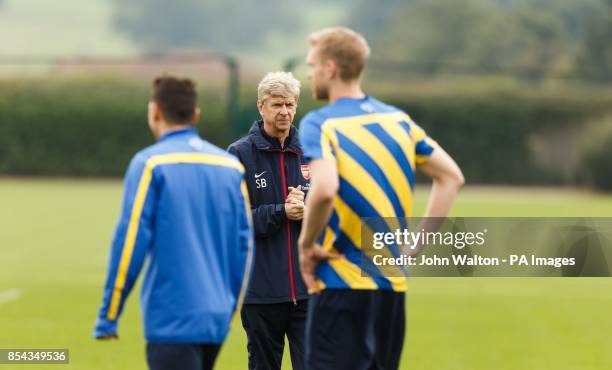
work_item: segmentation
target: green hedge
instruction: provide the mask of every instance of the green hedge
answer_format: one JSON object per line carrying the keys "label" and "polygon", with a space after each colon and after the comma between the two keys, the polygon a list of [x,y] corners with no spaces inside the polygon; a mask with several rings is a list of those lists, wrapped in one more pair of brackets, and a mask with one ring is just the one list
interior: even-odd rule
{"label": "green hedge", "polygon": [[[154,142],[146,123],[146,104],[148,100],[148,83],[142,82],[100,78],[29,80],[21,82],[0,81],[0,174],[63,176],[121,176],[134,152]],[[503,183],[518,184],[559,183],[563,180],[558,170],[537,165],[529,143],[530,136],[570,124],[575,125],[590,121],[610,110],[612,99],[606,96],[582,93],[560,94],[529,93],[522,89],[464,93],[458,92],[430,93],[415,91],[372,93],[381,99],[404,109],[457,159],[470,183]],[[201,89],[202,122],[199,126],[203,137],[223,148],[246,132],[252,121],[257,118],[255,85],[249,84],[242,88],[239,107],[228,118],[226,92]],[[321,105],[309,98],[309,92],[304,90],[296,121],[308,111]]]}
{"label": "green hedge", "polygon": [[589,130],[585,138],[584,144],[581,155],[582,173],[587,183],[601,190],[612,191],[612,116],[595,123]]}
{"label": "green hedge", "polygon": [[530,138],[534,135],[562,129],[566,125],[580,125],[610,109],[610,100],[602,99],[594,99],[590,96],[559,95],[553,96],[535,96],[518,91],[514,93],[503,92],[473,95],[423,96],[416,95],[391,102],[403,109],[450,153],[460,165],[469,183],[540,184],[559,183],[563,181],[560,170],[539,165],[535,153],[530,146]]}
{"label": "green hedge", "polygon": [[[143,82],[96,79],[73,79],[69,80],[10,82],[0,82],[0,173],[16,175],[75,176],[122,176],[131,157],[140,149],[155,142],[147,126],[146,112],[149,93],[147,84]],[[219,119],[225,113],[222,102],[215,105],[215,96],[210,96],[210,110],[203,113],[205,121],[210,116],[215,117],[202,126],[204,133],[214,140],[221,141],[224,132]]]}

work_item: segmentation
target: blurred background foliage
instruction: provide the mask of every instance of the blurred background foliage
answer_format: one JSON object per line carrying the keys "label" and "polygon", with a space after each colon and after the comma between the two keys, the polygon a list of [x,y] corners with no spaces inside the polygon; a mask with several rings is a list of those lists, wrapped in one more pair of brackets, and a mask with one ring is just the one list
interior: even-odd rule
{"label": "blurred background foliage", "polygon": [[172,2],[160,0],[142,0],[126,1],[114,0],[116,9],[113,20],[117,29],[127,35],[143,48],[148,51],[191,48],[204,48],[232,52],[241,47],[250,51],[257,50],[263,46],[267,38],[279,33],[289,33],[302,27],[300,14],[293,9],[300,2],[293,0],[279,2],[271,0],[247,1],[233,1],[215,0],[199,1],[195,0]]}
{"label": "blurred background foliage", "polygon": [[[610,190],[612,131],[608,129],[612,107],[612,0],[462,0],[383,0],[375,2],[363,0],[259,1],[184,0],[167,3],[159,0],[42,2],[34,0],[0,0],[0,80],[0,174],[63,176],[120,176],[134,152],[153,141],[147,131],[145,109],[150,78],[163,71],[191,76],[198,81],[203,118],[201,134],[222,147],[244,134],[256,115],[256,84],[266,71],[290,68],[305,83],[297,117],[322,104],[310,99],[303,61],[309,33],[325,25],[347,25],[365,34],[374,52],[363,82],[369,93],[403,108],[458,160],[471,183],[590,185]],[[199,56],[202,68],[176,64],[156,57],[167,53]],[[152,66],[89,63],[106,58],[133,60],[144,56],[159,63]],[[226,62],[238,65],[240,87],[233,94]]]}
{"label": "blurred background foliage", "polygon": [[508,71],[536,78],[557,77],[575,77],[612,80],[612,7],[612,0],[464,0],[459,3],[454,0],[391,0],[373,1],[365,0],[309,1],[287,0],[279,3],[269,0],[255,2],[211,0],[206,1],[186,0],[171,3],[159,0],[134,0],[129,2],[114,0],[113,23],[119,31],[146,51],[177,49],[211,49],[246,55],[272,54],[277,58],[285,58],[292,53],[303,53],[304,37],[315,28],[327,24],[344,24],[364,33],[372,45],[377,58],[411,62],[422,66],[422,73],[433,74],[450,71],[468,70],[485,72]]}
{"label": "blurred background foliage", "polygon": [[409,60],[423,65],[423,71],[432,74],[455,70],[468,70],[487,72],[505,71],[539,79],[551,77],[575,77],[593,79],[612,79],[612,12],[612,0],[466,0],[459,3],[452,0],[394,0],[386,1],[387,6],[380,6],[379,2],[361,0],[349,17],[349,25],[362,30],[374,46],[374,53],[380,57],[397,60]]}

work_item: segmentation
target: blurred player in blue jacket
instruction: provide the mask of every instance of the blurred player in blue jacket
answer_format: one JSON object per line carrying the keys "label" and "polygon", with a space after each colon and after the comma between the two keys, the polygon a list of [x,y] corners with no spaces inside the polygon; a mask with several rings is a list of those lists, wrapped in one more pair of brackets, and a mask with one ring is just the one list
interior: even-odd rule
{"label": "blurred player in blue jacket", "polygon": [[233,156],[200,138],[194,126],[199,117],[195,85],[189,80],[165,76],[154,79],[152,97],[148,110],[149,125],[158,142],[136,154],[126,173],[123,207],[112,244],[109,269],[103,296],[94,331],[94,337],[101,339],[118,338],[118,320],[128,296],[146,259],[148,264],[141,291],[141,302],[147,348],[147,361],[151,370],[172,369],[193,370],[210,369],[228,332],[232,318],[239,311],[249,279],[253,253],[251,214],[243,167]]}

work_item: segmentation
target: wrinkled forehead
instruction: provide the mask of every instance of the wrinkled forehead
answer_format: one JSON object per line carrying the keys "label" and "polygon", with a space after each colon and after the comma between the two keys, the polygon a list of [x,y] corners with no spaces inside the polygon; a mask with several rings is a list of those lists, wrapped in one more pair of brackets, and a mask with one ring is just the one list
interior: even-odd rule
{"label": "wrinkled forehead", "polygon": [[296,99],[294,96],[288,97],[281,96],[277,95],[273,95],[266,98],[266,102],[267,102],[271,105],[281,104],[285,104],[287,105],[296,103]]}

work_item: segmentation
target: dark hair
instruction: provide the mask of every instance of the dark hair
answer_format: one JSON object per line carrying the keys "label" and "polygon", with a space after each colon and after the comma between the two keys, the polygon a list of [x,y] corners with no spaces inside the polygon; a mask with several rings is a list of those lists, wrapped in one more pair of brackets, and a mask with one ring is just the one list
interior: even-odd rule
{"label": "dark hair", "polygon": [[197,101],[197,94],[195,84],[192,80],[185,78],[181,79],[173,76],[164,75],[154,79],[152,86],[152,100],[157,103],[164,117],[168,123],[175,124],[183,124],[187,123],[193,119],[195,113]]}

